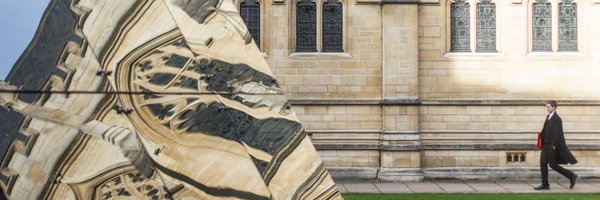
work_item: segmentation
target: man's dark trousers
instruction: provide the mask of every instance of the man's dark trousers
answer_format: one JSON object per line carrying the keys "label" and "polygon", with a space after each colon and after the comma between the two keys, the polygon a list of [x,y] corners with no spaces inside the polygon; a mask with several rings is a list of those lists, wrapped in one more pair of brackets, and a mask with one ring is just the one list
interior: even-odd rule
{"label": "man's dark trousers", "polygon": [[[540,165],[542,177],[542,185],[549,185],[548,176],[548,167],[549,157],[550,157],[552,153],[551,152],[553,151],[552,146],[548,145],[544,145],[542,148],[540,161]],[[555,163],[556,164],[550,164],[550,167],[557,172],[562,175],[570,179],[573,178],[574,174],[572,171],[566,169]]]}

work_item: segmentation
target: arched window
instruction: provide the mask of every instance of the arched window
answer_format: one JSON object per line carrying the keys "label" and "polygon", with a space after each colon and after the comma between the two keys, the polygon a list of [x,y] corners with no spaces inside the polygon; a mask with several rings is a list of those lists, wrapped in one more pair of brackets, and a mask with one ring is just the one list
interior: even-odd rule
{"label": "arched window", "polygon": [[322,26],[322,30],[323,52],[343,52],[343,8],[341,3],[335,0],[327,1],[323,4]]}
{"label": "arched window", "polygon": [[469,4],[464,0],[456,0],[450,5],[451,13],[450,11],[451,23],[451,52],[470,52],[470,19]]}
{"label": "arched window", "polygon": [[559,51],[577,51],[577,5],[571,0],[565,0],[559,4],[559,10],[558,8],[559,15],[558,26],[559,30],[558,31],[559,35],[558,48]]}
{"label": "arched window", "polygon": [[298,0],[296,7],[296,52],[317,52],[316,43],[317,45],[317,28],[316,24],[317,14],[316,3],[312,2],[312,0]]}
{"label": "arched window", "polygon": [[260,6],[258,0],[243,0],[240,5],[240,14],[247,27],[255,42],[258,47],[260,48]]}
{"label": "arched window", "polygon": [[483,0],[477,4],[476,9],[476,52],[496,52],[496,5],[489,0]]}
{"label": "arched window", "polygon": [[552,51],[552,17],[551,4],[545,0],[537,0],[532,7],[532,51]]}

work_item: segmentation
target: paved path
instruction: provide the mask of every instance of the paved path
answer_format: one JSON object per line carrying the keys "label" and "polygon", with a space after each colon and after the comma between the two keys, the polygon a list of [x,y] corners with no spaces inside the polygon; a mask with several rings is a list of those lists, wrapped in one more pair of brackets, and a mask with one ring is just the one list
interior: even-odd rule
{"label": "paved path", "polygon": [[539,192],[562,193],[576,192],[577,193],[600,193],[600,180],[578,180],[574,189],[569,189],[569,184],[568,180],[555,182],[550,185],[551,190],[541,191],[537,191],[532,188],[540,185],[539,181],[465,181],[439,180],[434,181],[410,182],[373,182],[369,181],[357,182],[340,181],[336,182],[339,190],[343,193],[535,193]]}

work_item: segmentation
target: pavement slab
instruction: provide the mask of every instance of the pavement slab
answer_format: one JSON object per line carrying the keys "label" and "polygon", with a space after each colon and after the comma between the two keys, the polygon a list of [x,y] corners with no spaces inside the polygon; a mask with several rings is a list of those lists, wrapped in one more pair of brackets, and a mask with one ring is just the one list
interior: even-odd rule
{"label": "pavement slab", "polygon": [[398,183],[374,183],[375,186],[383,193],[413,193],[408,187],[407,185],[401,182],[396,182]]}
{"label": "pavement slab", "polygon": [[516,189],[531,188],[531,185],[528,184],[522,181],[496,181],[495,183],[502,187],[506,189]]}
{"label": "pavement slab", "polygon": [[446,192],[451,193],[471,193],[476,192],[474,189],[464,182],[460,181],[436,181],[436,184]]}
{"label": "pavement slab", "polygon": [[467,186],[468,185],[476,191],[482,193],[491,193],[508,192],[508,190],[500,185],[494,182],[466,182]]}
{"label": "pavement slab", "polygon": [[341,184],[337,183],[336,186],[339,192],[340,191],[342,193],[346,193],[348,192],[345,188],[343,184]]}
{"label": "pavement slab", "polygon": [[541,185],[538,180],[518,181],[508,181],[504,180],[494,181],[463,181],[441,180],[432,181],[428,180],[420,182],[380,182],[376,181],[338,182],[336,185],[341,193],[600,193],[600,181],[596,180],[578,180],[574,189],[569,189],[569,183],[564,181],[557,181],[551,182],[550,190],[540,191],[534,190],[534,187]]}
{"label": "pavement slab", "polygon": [[423,181],[425,182],[405,182],[405,183],[410,190],[416,193],[442,193],[444,192],[438,185],[433,182],[427,181]]}
{"label": "pavement slab", "polygon": [[366,182],[362,183],[348,183],[344,184],[345,189],[350,193],[381,193],[373,183],[374,182]]}

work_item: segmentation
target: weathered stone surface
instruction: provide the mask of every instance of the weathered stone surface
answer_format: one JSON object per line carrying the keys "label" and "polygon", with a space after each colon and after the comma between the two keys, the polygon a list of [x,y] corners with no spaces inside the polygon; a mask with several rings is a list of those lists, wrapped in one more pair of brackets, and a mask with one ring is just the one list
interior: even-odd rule
{"label": "weathered stone surface", "polygon": [[[228,47],[226,38],[246,45],[250,38],[235,18],[226,26],[213,26],[217,37],[207,37],[208,33],[199,34],[211,19],[231,20],[222,14],[236,10],[237,5],[231,5],[214,14],[204,15],[195,8],[213,5],[215,1],[168,1],[168,7],[151,1],[104,1],[80,0],[74,5],[62,4],[55,12],[71,8],[75,13],[63,16],[66,29],[55,29],[61,33],[74,29],[74,42],[61,42],[52,53],[37,56],[60,57],[48,69],[60,69],[57,74],[65,88],[83,90],[98,89],[97,72],[114,72],[105,84],[109,87],[122,86],[121,92],[143,85],[149,91],[161,91],[170,83],[185,91],[198,91],[198,87],[213,92],[282,92],[291,99],[292,109],[320,153],[326,167],[334,170],[333,176],[389,180],[405,180],[414,176],[402,170],[421,168],[424,177],[440,179],[462,178],[493,179],[516,178],[509,173],[481,170],[476,173],[432,169],[447,168],[466,169],[471,168],[494,169],[498,168],[531,169],[527,173],[534,177],[540,154],[535,149],[535,134],[540,128],[545,114],[542,105],[545,99],[559,99],[559,112],[563,118],[567,142],[580,162],[573,169],[600,168],[600,115],[597,82],[600,46],[594,35],[600,28],[592,23],[598,16],[600,7],[597,0],[578,0],[577,52],[558,52],[558,25],[552,24],[553,52],[531,52],[531,5],[520,1],[496,1],[496,52],[450,52],[450,1],[428,0],[415,1],[343,0],[343,52],[294,52],[296,13],[293,1],[260,1],[260,57],[255,50]],[[222,129],[240,120],[240,126],[259,131],[257,124],[267,125],[293,123],[297,120],[271,120],[238,112],[241,107],[278,109],[289,106],[278,95],[256,96],[241,94],[221,96],[225,103],[200,101],[195,98],[176,99],[134,96],[131,101],[111,95],[49,95],[43,107],[81,112],[110,126],[129,127],[133,115],[124,115],[110,109],[115,104],[126,110],[144,104],[146,109],[131,111],[141,116],[136,124],[151,122],[160,126],[147,128],[160,132],[191,130],[196,136],[207,130],[213,136],[224,133],[228,139],[252,144],[246,150],[252,153],[250,166],[260,171],[269,157],[255,139],[239,137],[240,129]],[[96,172],[128,162],[117,147],[96,138],[79,138],[76,130],[33,118],[14,140],[1,140],[3,149],[12,149],[6,153],[0,178],[3,183],[12,182],[13,188],[26,188],[27,193],[13,194],[16,199],[31,199],[41,195],[66,197],[70,186],[50,183],[57,180],[96,176]],[[227,113],[231,118],[219,117],[194,122],[205,124],[224,122],[227,126],[209,128],[180,123],[192,116],[204,116],[201,111]],[[39,164],[50,155],[31,158],[51,146],[55,152],[64,152],[72,167]],[[476,48],[476,0],[468,0],[470,5],[471,49]],[[197,195],[186,187],[168,184],[182,198]],[[233,79],[214,73],[222,66],[234,66]],[[318,18],[316,35],[318,51],[322,45],[323,20]],[[507,163],[507,154],[526,154],[525,162]],[[145,16],[135,23],[109,19],[130,16]],[[598,177],[598,170],[579,170],[580,177]],[[69,139],[87,148],[72,150],[55,147],[72,145]],[[45,76],[26,80],[41,86],[47,83]],[[148,151],[162,156],[168,150],[155,146]],[[140,73],[146,61],[153,63],[154,69]],[[212,54],[207,45],[218,46],[225,50]],[[41,133],[62,133],[64,137],[57,139]],[[98,148],[113,156],[99,155],[91,148]],[[49,190],[33,189],[48,182]],[[281,146],[276,138],[267,138],[275,146]],[[180,77],[177,71],[188,67],[196,69],[183,72]],[[21,123],[10,125],[14,134]],[[47,181],[40,183],[31,180],[40,177]],[[552,9],[557,11],[558,3],[551,2]],[[208,59],[200,55],[209,55],[220,59]],[[255,74],[255,78],[243,79],[248,74]],[[557,20],[558,12],[553,12],[553,22]],[[53,38],[69,37],[70,32]],[[126,48],[107,48],[116,44]],[[272,83],[271,69],[277,80]],[[201,82],[196,76],[204,76],[206,80]],[[55,176],[42,177],[55,171]],[[118,71],[127,67],[131,72]],[[325,0],[315,0],[317,6]],[[41,43],[54,40],[37,40]],[[222,109],[232,105],[233,109]]]}
{"label": "weathered stone surface", "polygon": [[[2,167],[2,190],[8,192],[11,199],[63,199],[67,198],[94,199],[125,197],[164,199],[172,197],[200,199],[230,198],[249,199],[342,199],[333,181],[270,70],[262,55],[254,43],[237,11],[236,7],[231,0],[199,1],[166,0],[162,1],[64,1],[54,0],[51,5],[61,2],[73,11],[54,11],[45,17],[69,13],[80,18],[75,25],[75,33],[84,38],[80,48],[69,40],[57,46],[65,49],[53,59],[61,59],[56,67],[67,70],[67,78],[53,78],[51,82],[34,82],[53,86],[43,89],[57,91],[42,100],[23,101],[17,98],[17,93],[7,92],[0,94],[0,105],[32,119],[31,127],[42,134],[32,150],[32,142],[19,143],[10,150],[30,155],[4,156]],[[2,90],[18,90],[17,86],[1,83]],[[23,73],[22,69],[15,68],[11,74]],[[111,157],[104,156],[104,152],[112,152]],[[109,143],[114,146],[102,146],[101,142]],[[60,27],[70,31],[73,26]]]}

